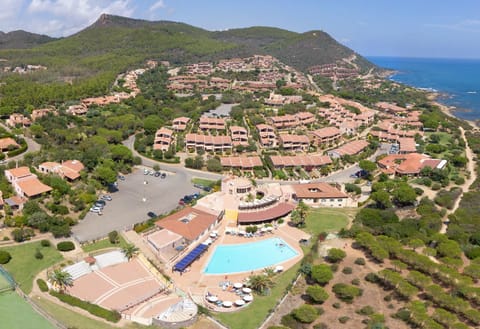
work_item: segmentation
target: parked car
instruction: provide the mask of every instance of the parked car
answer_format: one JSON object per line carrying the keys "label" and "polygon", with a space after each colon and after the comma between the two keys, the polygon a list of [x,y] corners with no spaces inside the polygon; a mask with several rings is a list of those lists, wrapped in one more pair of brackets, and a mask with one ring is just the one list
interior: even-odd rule
{"label": "parked car", "polygon": [[158,172],[155,172],[154,176],[156,177],[160,177],[161,175],[161,173],[157,171]]}
{"label": "parked car", "polygon": [[159,216],[155,213],[151,211],[150,211],[147,213],[148,217],[152,218],[152,219],[157,217]]}
{"label": "parked car", "polygon": [[90,208],[90,212],[97,213],[101,212],[102,208],[97,206],[94,206]]}
{"label": "parked car", "polygon": [[109,195],[102,195],[100,198],[100,200],[107,201],[112,201],[112,197]]}
{"label": "parked car", "polygon": [[150,171],[146,169],[144,169],[144,175],[149,175]]}
{"label": "parked car", "polygon": [[124,181],[125,180],[125,176],[121,175],[118,175],[118,179]]}
{"label": "parked car", "polygon": [[167,178],[166,177],[166,173],[161,173],[161,176],[159,176],[163,179]]}

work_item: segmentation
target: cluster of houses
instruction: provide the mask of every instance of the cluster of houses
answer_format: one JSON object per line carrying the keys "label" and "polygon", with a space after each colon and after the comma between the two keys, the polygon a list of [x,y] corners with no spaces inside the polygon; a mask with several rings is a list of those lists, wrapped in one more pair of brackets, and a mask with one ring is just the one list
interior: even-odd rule
{"label": "cluster of houses", "polygon": [[329,64],[319,65],[313,66],[308,69],[309,73],[314,76],[317,75],[333,79],[344,79],[348,78],[357,77],[359,73],[358,69],[351,67],[347,67],[344,65],[340,65],[335,63],[333,64]]}
{"label": "cluster of houses", "polygon": [[34,109],[29,117],[23,114],[19,113],[12,113],[6,121],[6,125],[13,128],[18,127],[23,127],[21,128],[29,127],[32,123],[41,118],[50,114],[56,115],[58,114],[56,110],[51,108],[44,108],[40,109]]}
{"label": "cluster of houses", "polygon": [[3,68],[3,72],[6,73],[13,72],[11,73],[24,74],[31,73],[31,72],[47,70],[47,67],[42,65],[36,65],[26,64],[28,65],[12,67],[10,66],[6,66]]}
{"label": "cluster of houses", "polygon": [[[256,55],[246,58],[236,58],[221,60],[217,63],[207,62],[196,63],[184,66],[182,71],[185,74],[177,75],[177,70],[171,70],[172,75],[169,79],[168,89],[177,92],[191,92],[194,90],[206,91],[207,90],[218,90],[223,91],[228,89],[253,92],[258,91],[270,91],[276,88],[276,82],[279,80],[285,80],[285,87],[296,89],[303,89],[310,84],[308,79],[300,72],[279,62],[276,58],[266,55]],[[258,76],[256,80],[234,80],[213,76],[215,72],[245,72],[259,70]],[[295,98],[284,98],[277,95],[268,99],[268,103],[272,105],[283,105],[291,102],[295,102]],[[281,67],[284,71],[279,71]]]}

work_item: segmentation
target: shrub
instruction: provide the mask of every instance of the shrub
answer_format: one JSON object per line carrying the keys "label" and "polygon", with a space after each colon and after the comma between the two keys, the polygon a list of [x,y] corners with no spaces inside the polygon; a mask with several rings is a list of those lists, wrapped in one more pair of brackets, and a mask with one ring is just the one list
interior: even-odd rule
{"label": "shrub", "polygon": [[75,249],[75,246],[73,242],[69,241],[62,241],[64,242],[59,242],[57,245],[57,249],[60,251],[65,252],[70,251]]}
{"label": "shrub", "polygon": [[352,285],[359,286],[360,284],[360,279],[356,278],[352,280],[351,283]]}
{"label": "shrub", "polygon": [[432,188],[433,191],[437,191],[441,189],[441,185],[438,183],[434,183],[431,188]]}
{"label": "shrub", "polygon": [[352,302],[355,297],[360,296],[362,295],[362,291],[360,288],[350,285],[342,283],[338,283],[333,286],[332,291],[335,293],[336,297],[345,302],[350,303]]}
{"label": "shrub", "polygon": [[44,280],[39,278],[39,279],[36,280],[37,284],[39,288],[42,292],[47,292],[49,289],[47,284]]}
{"label": "shrub", "polygon": [[353,269],[350,267],[345,267],[344,269],[343,267],[342,273],[347,274],[351,274],[353,273]]}
{"label": "shrub", "polygon": [[354,263],[357,265],[361,265],[362,266],[366,264],[365,259],[360,257],[361,258],[357,258]]}
{"label": "shrub", "polygon": [[374,309],[370,306],[365,306],[360,309],[356,311],[357,314],[364,315],[368,316],[373,314],[374,313]]}
{"label": "shrub", "polygon": [[329,328],[328,325],[322,322],[323,323],[319,323],[313,326],[313,329],[327,329]]}
{"label": "shrub", "polygon": [[346,257],[346,252],[341,249],[335,248],[331,248],[328,252],[327,256],[327,260],[333,263],[337,263],[341,261]]}
{"label": "shrub", "polygon": [[43,259],[44,257],[43,255],[39,249],[36,249],[36,251],[34,255],[35,258],[39,260]]}
{"label": "shrub", "polygon": [[11,259],[12,258],[10,253],[6,251],[2,250],[0,250],[0,264],[7,264]]}
{"label": "shrub", "polygon": [[298,328],[299,326],[299,324],[292,314],[287,314],[281,318],[281,325],[285,326],[287,328]]}
{"label": "shrub", "polygon": [[332,272],[337,272],[339,267],[339,265],[335,263],[331,265],[330,268]]}
{"label": "shrub", "polygon": [[341,308],[341,304],[338,302],[336,302],[332,304],[332,307],[336,309],[340,309]]}
{"label": "shrub", "polygon": [[365,280],[368,282],[373,283],[378,283],[380,279],[379,278],[377,275],[378,274],[373,273],[369,273],[365,276]]}
{"label": "shrub", "polygon": [[463,185],[465,183],[465,179],[462,177],[457,177],[454,182],[457,185]]}
{"label": "shrub", "polygon": [[343,316],[339,318],[338,321],[343,324],[344,324],[351,319],[350,318],[350,317],[347,316]]}
{"label": "shrub", "polygon": [[329,266],[324,264],[319,264],[321,265],[316,265],[312,266],[311,273],[311,278],[320,284],[325,284],[329,282],[333,277],[333,275],[332,271]]}
{"label": "shrub", "polygon": [[329,296],[328,294],[321,286],[317,285],[312,285],[314,286],[309,286],[306,291],[306,292],[310,298],[313,302],[321,304],[327,300]]}
{"label": "shrub", "polygon": [[49,240],[43,239],[45,240],[41,240],[41,246],[44,247],[50,247],[51,245],[51,244]]}
{"label": "shrub", "polygon": [[310,305],[305,304],[296,309],[295,308],[292,312],[293,317],[297,320],[302,323],[311,323],[316,320],[318,316],[318,312],[316,308]]}
{"label": "shrub", "polygon": [[85,310],[93,315],[103,318],[108,321],[116,323],[121,319],[121,315],[116,311],[112,311],[99,306],[79,299],[73,296],[66,294],[62,294],[54,291],[50,291],[51,295],[59,299],[59,300],[72,306],[81,308]]}
{"label": "shrub", "polygon": [[108,235],[109,240],[111,244],[115,244],[119,243],[119,235],[117,231],[111,231]]}

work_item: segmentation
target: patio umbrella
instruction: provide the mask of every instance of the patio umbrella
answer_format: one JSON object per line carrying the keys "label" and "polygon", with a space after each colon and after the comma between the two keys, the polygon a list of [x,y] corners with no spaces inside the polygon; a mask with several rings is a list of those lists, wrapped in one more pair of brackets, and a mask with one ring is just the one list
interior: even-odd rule
{"label": "patio umbrella", "polygon": [[284,269],[284,267],[280,265],[278,266],[276,266],[275,271],[276,272],[282,272]]}
{"label": "patio umbrella", "polygon": [[245,305],[245,301],[241,299],[235,301],[235,305],[240,306],[241,306]]}
{"label": "patio umbrella", "polygon": [[233,284],[234,288],[238,289],[243,287],[243,284],[238,282],[237,282]]}
{"label": "patio umbrella", "polygon": [[210,239],[207,239],[204,243],[208,245],[212,244],[213,240],[209,238]]}
{"label": "patio umbrella", "polygon": [[231,301],[224,301],[222,305],[227,308],[231,307],[233,304]]}
{"label": "patio umbrella", "polygon": [[262,227],[260,231],[262,232],[266,232],[267,230],[267,228],[266,227]]}
{"label": "patio umbrella", "polygon": [[250,288],[246,287],[241,290],[246,293],[251,293],[252,290]]}
{"label": "patio umbrella", "polygon": [[209,236],[213,238],[214,238],[218,235],[216,233],[212,232],[211,232]]}
{"label": "patio umbrella", "polygon": [[253,301],[253,296],[251,295],[247,295],[243,297],[243,300],[247,302]]}
{"label": "patio umbrella", "polygon": [[218,297],[216,296],[209,296],[208,295],[207,300],[211,302],[215,302],[218,301]]}
{"label": "patio umbrella", "polygon": [[268,231],[272,231],[273,229],[273,227],[266,227],[267,232]]}

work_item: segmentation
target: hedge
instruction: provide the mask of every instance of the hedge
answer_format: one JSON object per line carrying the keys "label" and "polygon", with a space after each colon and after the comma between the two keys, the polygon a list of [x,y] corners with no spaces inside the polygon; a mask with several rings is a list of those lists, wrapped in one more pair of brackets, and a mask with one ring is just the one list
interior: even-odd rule
{"label": "hedge", "polygon": [[27,144],[25,144],[19,148],[8,152],[7,154],[10,159],[12,157],[18,155],[26,151],[28,147]]}
{"label": "hedge", "polygon": [[11,259],[12,258],[10,253],[6,251],[2,250],[0,250],[0,264],[7,264]]}
{"label": "hedge", "polygon": [[42,279],[37,279],[36,281],[39,288],[42,292],[47,292],[49,289],[47,283]]}
{"label": "hedge", "polygon": [[72,306],[81,308],[85,310],[91,314],[102,318],[108,321],[116,323],[121,319],[121,315],[117,311],[113,311],[109,310],[97,305],[82,300],[76,297],[66,294],[59,293],[55,291],[50,291],[51,295],[59,299],[59,300]]}
{"label": "hedge", "polygon": [[57,245],[57,249],[60,251],[67,252],[65,251],[70,251],[75,249],[75,246],[73,242],[69,241],[62,241],[64,242],[59,242]]}

